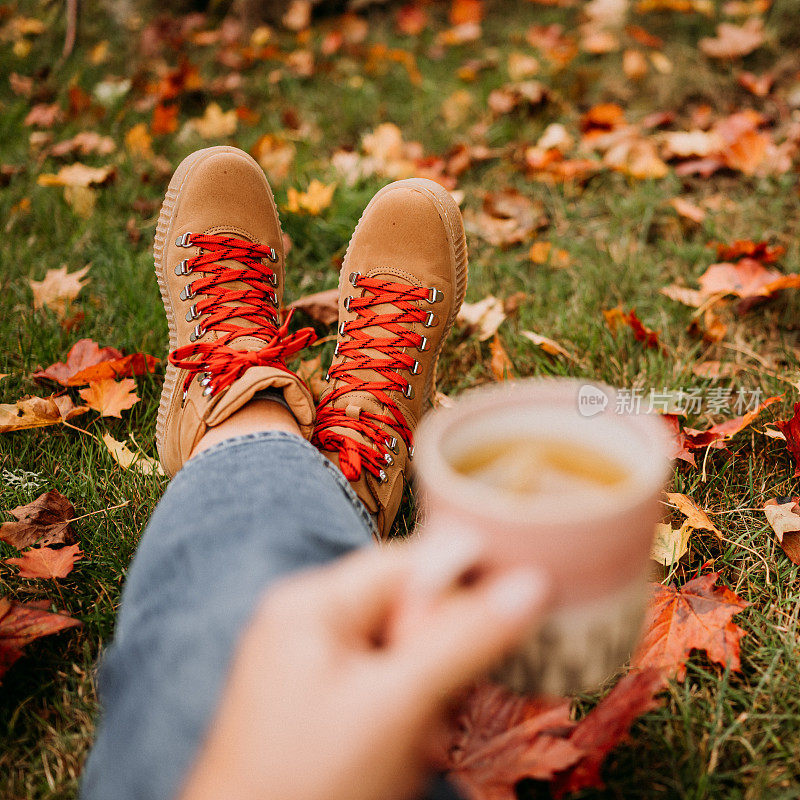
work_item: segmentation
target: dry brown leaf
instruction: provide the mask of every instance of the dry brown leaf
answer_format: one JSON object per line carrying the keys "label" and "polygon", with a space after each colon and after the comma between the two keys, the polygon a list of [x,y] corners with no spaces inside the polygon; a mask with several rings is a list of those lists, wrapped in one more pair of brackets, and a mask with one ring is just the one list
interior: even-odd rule
{"label": "dry brown leaf", "polygon": [[92,381],[87,389],[83,389],[79,391],[81,397],[91,409],[98,411],[102,417],[116,417],[121,418],[121,412],[130,408],[141,399],[134,392],[136,385],[134,379],[123,379],[119,381],[112,379],[104,379],[96,382]]}
{"label": "dry brown leaf", "polygon": [[722,665],[729,665],[732,671],[740,671],[739,642],[746,632],[732,621],[733,617],[749,605],[726,587],[714,586],[720,573],[710,573],[687,582],[684,587],[653,585],[653,595],[644,634],[631,665],[637,669],[657,668],[663,671],[666,676],[682,681],[686,674],[686,663],[693,649],[705,651],[709,660]]}
{"label": "dry brown leaf", "polygon": [[60,544],[74,541],[74,536],[69,522],[74,518],[74,508],[68,499],[55,490],[51,490],[42,494],[29,504],[13,508],[8,511],[17,521],[3,523],[0,527],[0,539],[20,550],[37,543],[41,545]]}
{"label": "dry brown leaf", "polygon": [[287,198],[287,209],[294,214],[302,212],[317,216],[331,205],[332,199],[337,185],[336,181],[327,185],[314,178],[310,183],[306,192],[301,192],[293,187],[288,187]]}
{"label": "dry brown leaf", "polygon": [[763,509],[769,523],[773,529],[780,544],[785,553],[793,563],[800,565],[800,508],[797,503],[800,498],[794,497],[785,503],[780,503],[775,499],[768,500]]}
{"label": "dry brown leaf", "polygon": [[764,24],[762,19],[758,17],[752,17],[741,26],[724,22],[717,25],[717,36],[713,38],[706,37],[701,39],[699,45],[702,52],[711,58],[726,59],[732,59],[745,56],[761,46],[765,42]]}
{"label": "dry brown leaf", "polygon": [[330,325],[338,322],[338,312],[339,290],[336,288],[316,293],[299,298],[290,304],[288,308],[301,310],[314,320],[324,325]]}
{"label": "dry brown leaf", "polygon": [[555,356],[559,355],[565,357],[566,359],[577,363],[578,359],[554,340],[531,331],[524,330],[519,333],[523,336],[549,354]]}
{"label": "dry brown leaf", "polygon": [[703,222],[706,216],[706,211],[693,203],[680,197],[670,199],[669,204],[674,208],[678,215],[699,224]]}
{"label": "dry brown leaf", "polygon": [[707,530],[722,538],[722,534],[718,529],[711,521],[706,512],[698,506],[696,502],[684,494],[667,492],[666,494],[668,501],[677,507],[679,511],[687,517],[686,524],[693,529]]}
{"label": "dry brown leaf", "polygon": [[492,294],[477,303],[463,303],[457,317],[457,322],[461,325],[466,326],[471,330],[476,330],[479,341],[486,341],[494,335],[502,322],[506,319],[506,315],[503,302]]}
{"label": "dry brown leaf", "polygon": [[491,354],[490,367],[492,374],[497,381],[504,381],[513,377],[513,363],[504,348],[501,339],[496,332],[490,344],[490,352]]}
{"label": "dry brown leaf", "polygon": [[88,187],[96,185],[102,185],[110,181],[116,172],[113,165],[102,167],[90,167],[76,161],[76,163],[63,167],[55,174],[48,173],[39,175],[37,179],[38,184],[44,186],[79,187]]}
{"label": "dry brown leaf", "polygon": [[34,308],[38,310],[44,307],[51,309],[59,319],[63,320],[67,315],[71,302],[77,297],[82,288],[88,281],[87,274],[91,265],[87,265],[83,268],[69,274],[65,265],[57,269],[49,269],[42,281],[29,280],[29,284],[33,294]]}
{"label": "dry brown leaf", "polygon": [[133,452],[122,442],[116,440],[107,433],[104,433],[102,440],[112,457],[123,469],[134,469],[145,475],[156,475],[161,476],[165,474],[161,465],[158,461],[140,452]]}
{"label": "dry brown leaf", "polygon": [[13,404],[0,404],[0,433],[60,424],[86,412],[89,409],[85,406],[75,406],[71,399],[65,396],[52,396],[45,398],[27,395]]}
{"label": "dry brown leaf", "polygon": [[41,547],[28,550],[19,558],[7,558],[4,563],[19,566],[18,576],[22,578],[36,579],[41,578],[49,579],[66,577],[73,569],[76,561],[83,556],[79,544],[57,548]]}
{"label": "dry brown leaf", "polygon": [[88,155],[95,153],[99,155],[108,155],[114,152],[116,145],[113,139],[108,136],[103,136],[93,131],[82,131],[70,139],[54,144],[49,150],[49,155],[56,157],[64,157],[75,154]]}
{"label": "dry brown leaf", "polygon": [[481,237],[494,246],[504,247],[523,242],[531,236],[536,229],[547,225],[548,221],[542,204],[529,198],[513,189],[507,189],[500,192],[491,192],[486,194],[481,212],[477,213],[471,212],[465,213],[465,224],[468,231]]}
{"label": "dry brown leaf", "polygon": [[81,622],[65,614],[53,613],[46,610],[47,601],[34,601],[26,603],[19,603],[2,596],[0,600],[0,678],[4,675],[15,661],[23,655],[22,648],[31,642],[43,636],[52,634],[69,627],[81,625]]}

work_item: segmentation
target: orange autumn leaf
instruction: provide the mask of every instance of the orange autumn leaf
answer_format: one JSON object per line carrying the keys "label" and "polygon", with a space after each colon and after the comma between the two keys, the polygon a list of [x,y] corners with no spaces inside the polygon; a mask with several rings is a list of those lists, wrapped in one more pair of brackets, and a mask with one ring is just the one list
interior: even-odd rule
{"label": "orange autumn leaf", "polygon": [[121,418],[121,411],[129,409],[141,399],[135,393],[135,381],[131,379],[125,379],[118,381],[111,379],[104,379],[96,382],[90,382],[89,387],[79,391],[80,396],[90,408],[99,412],[101,416],[108,416]]}
{"label": "orange autumn leaf", "polygon": [[0,677],[6,673],[13,663],[23,655],[22,648],[31,642],[43,636],[49,635],[70,627],[81,625],[81,622],[65,614],[47,612],[47,601],[35,601],[27,603],[21,603],[2,597],[0,601]]}
{"label": "orange autumn leaf", "polygon": [[88,410],[86,406],[76,406],[68,396],[52,396],[45,398],[34,396],[26,396],[12,404],[0,404],[0,433],[43,427],[66,422],[74,417],[84,413]]}
{"label": "orange autumn leaf", "polygon": [[67,355],[66,362],[56,362],[45,369],[37,371],[32,377],[37,378],[48,378],[66,386],[74,375],[87,367],[95,365],[103,361],[122,357],[122,353],[115,348],[111,347],[100,348],[98,344],[90,339],[81,339],[74,344]]}
{"label": "orange autumn leaf", "polygon": [[177,130],[178,124],[178,105],[167,105],[160,103],[154,109],[153,114],[153,118],[150,129],[153,135],[164,135],[173,133]]}
{"label": "orange autumn leaf", "polygon": [[616,333],[620,326],[623,325],[630,327],[636,340],[644,344],[647,348],[652,349],[663,350],[664,346],[659,342],[659,333],[646,327],[638,317],[634,309],[629,312],[625,312],[620,306],[609,310],[603,310],[603,315],[607,325],[612,333]]}
{"label": "orange autumn leaf", "polygon": [[78,386],[98,381],[141,375],[155,370],[155,366],[159,363],[159,359],[151,355],[140,353],[136,353],[106,360],[97,364],[89,366],[72,375],[68,382],[68,386]]}
{"label": "orange autumn leaf", "polygon": [[773,263],[785,254],[785,247],[778,245],[771,247],[767,241],[735,240],[732,244],[728,245],[721,243],[716,244],[717,257],[724,261],[731,261],[744,257],[749,257],[764,264]]}
{"label": "orange autumn leaf", "polygon": [[687,661],[693,650],[703,650],[711,661],[721,665],[729,665],[734,672],[740,669],[740,641],[746,632],[731,620],[749,604],[725,587],[715,585],[720,573],[710,573],[687,582],[683,587],[654,585],[647,625],[638,649],[632,660],[632,666],[639,669],[656,668],[681,681],[685,678]]}
{"label": "orange autumn leaf", "polygon": [[310,182],[307,191],[299,191],[293,187],[289,187],[287,191],[287,209],[293,213],[303,212],[316,216],[331,205],[332,199],[337,185],[336,181],[327,185],[315,179]]}
{"label": "orange autumn leaf", "polygon": [[19,566],[18,577],[32,579],[41,578],[64,578],[71,572],[75,564],[83,555],[79,544],[57,548],[40,547],[27,550],[18,558],[5,558],[5,564]]}
{"label": "orange autumn leaf", "polygon": [[485,12],[483,0],[452,0],[449,15],[450,24],[455,26],[473,23],[478,24],[482,22]]}
{"label": "orange autumn leaf", "polygon": [[730,294],[745,299],[769,298],[782,289],[800,287],[800,273],[784,274],[776,270],[767,269],[760,262],[750,258],[744,258],[736,263],[724,262],[711,265],[699,279],[701,293],[705,298],[715,294]]}
{"label": "orange autumn leaf", "polygon": [[513,376],[513,363],[507,353],[498,334],[496,332],[490,344],[490,352],[491,354],[490,367],[492,374],[497,381],[505,381]]}
{"label": "orange autumn leaf", "polygon": [[717,34],[715,38],[706,37],[700,40],[700,48],[703,53],[711,58],[724,59],[732,59],[745,56],[761,46],[765,42],[764,24],[761,18],[753,17],[740,26],[729,23],[720,23],[717,27]]}
{"label": "orange autumn leaf", "polygon": [[750,425],[761,413],[767,407],[780,400],[783,396],[774,396],[766,399],[755,408],[740,416],[715,424],[704,430],[684,428],[682,433],[685,437],[686,447],[690,449],[698,449],[708,447],[716,449],[724,448],[726,442]]}
{"label": "orange autumn leaf", "polygon": [[3,523],[0,527],[0,540],[5,542],[20,550],[35,544],[42,546],[74,541],[70,523],[74,516],[74,508],[68,499],[55,490],[51,490],[42,494],[29,504],[10,509],[8,513],[15,517],[15,521]]}
{"label": "orange autumn leaf", "polygon": [[398,32],[407,35],[414,36],[418,35],[424,30],[428,23],[428,15],[424,8],[416,3],[408,3],[400,8],[397,14],[396,21],[396,25]]}
{"label": "orange autumn leaf", "polygon": [[786,445],[794,461],[795,467],[794,477],[800,477],[800,403],[795,403],[792,417],[786,420],[776,421],[775,424],[785,438]]}

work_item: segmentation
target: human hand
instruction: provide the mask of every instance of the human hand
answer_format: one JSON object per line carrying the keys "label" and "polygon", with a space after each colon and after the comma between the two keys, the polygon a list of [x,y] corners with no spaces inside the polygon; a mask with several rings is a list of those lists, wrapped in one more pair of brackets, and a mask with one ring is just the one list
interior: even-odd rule
{"label": "human hand", "polygon": [[[265,595],[240,642],[217,714],[180,798],[184,800],[402,800],[420,791],[430,770],[430,744],[438,735],[454,698],[469,683],[486,673],[530,631],[544,598],[544,580],[531,569],[481,576],[478,540],[457,537],[443,545],[424,540],[359,551],[328,567],[301,572],[274,585]],[[403,615],[408,587],[414,587],[413,623]],[[458,581],[469,571],[479,576],[470,582]]]}

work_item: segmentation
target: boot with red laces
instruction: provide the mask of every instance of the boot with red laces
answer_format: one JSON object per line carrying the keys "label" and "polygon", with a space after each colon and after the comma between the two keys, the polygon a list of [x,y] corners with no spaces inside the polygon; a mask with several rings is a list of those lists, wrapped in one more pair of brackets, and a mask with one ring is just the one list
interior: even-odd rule
{"label": "boot with red laces", "polygon": [[272,193],[263,171],[249,155],[233,147],[219,146],[196,151],[181,163],[170,183],[159,217],[154,246],[155,267],[169,325],[170,351],[157,422],[157,447],[165,471],[172,476],[180,469],[207,429],[223,422],[257,394],[285,402],[305,436],[310,438],[314,420],[313,398],[305,383],[284,363],[315,339],[310,327],[289,335],[288,322],[280,322],[284,277],[282,234]]}
{"label": "boot with red laces", "polygon": [[339,467],[375,520],[378,536],[387,538],[399,507],[413,455],[413,433],[434,392],[436,367],[439,354],[464,298],[467,279],[467,252],[461,213],[449,193],[436,183],[422,178],[395,182],[378,192],[367,207],[351,239],[340,276],[338,338],[326,388],[319,403],[313,443]]}

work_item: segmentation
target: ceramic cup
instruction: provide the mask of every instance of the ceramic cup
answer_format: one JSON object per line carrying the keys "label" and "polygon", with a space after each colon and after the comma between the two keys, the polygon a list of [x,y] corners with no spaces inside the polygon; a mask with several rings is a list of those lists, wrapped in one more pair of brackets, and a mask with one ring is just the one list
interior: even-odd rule
{"label": "ceramic cup", "polygon": [[[519,693],[564,694],[592,690],[605,681],[627,661],[638,638],[646,605],[649,558],[655,527],[661,516],[661,494],[670,471],[670,448],[666,427],[656,415],[621,413],[613,387],[576,379],[530,379],[465,392],[451,408],[431,412],[423,421],[416,437],[415,466],[423,510],[422,537],[446,537],[455,530],[470,530],[478,537],[489,569],[531,563],[543,569],[551,583],[551,600],[544,622],[494,676]],[[458,471],[454,466],[476,448],[526,435],[595,452],[624,469],[625,479],[613,488],[577,486],[559,494],[521,494],[503,490]]]}

